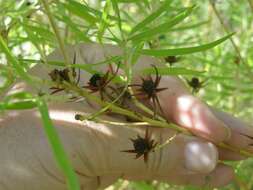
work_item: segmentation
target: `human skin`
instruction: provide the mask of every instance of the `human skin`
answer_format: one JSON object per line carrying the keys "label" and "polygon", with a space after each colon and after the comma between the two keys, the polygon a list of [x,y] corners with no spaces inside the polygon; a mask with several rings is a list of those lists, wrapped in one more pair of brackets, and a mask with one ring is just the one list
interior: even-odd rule
{"label": "human skin", "polygon": [[[166,119],[182,127],[189,129],[195,136],[177,135],[171,143],[158,150],[149,154],[147,164],[141,159],[136,159],[134,154],[122,152],[122,150],[134,149],[132,143],[129,139],[145,135],[145,127],[132,127],[107,125],[90,121],[84,122],[75,120],[75,114],[91,113],[95,111],[94,107],[85,101],[80,102],[60,101],[54,101],[48,102],[51,119],[58,132],[65,149],[78,176],[82,189],[102,189],[114,182],[119,178],[131,180],[154,180],[163,181],[173,184],[218,187],[228,184],[233,178],[234,174],[232,168],[221,163],[217,160],[240,160],[246,158],[238,154],[219,148],[214,144],[223,142],[238,148],[253,152],[253,148],[249,146],[253,140],[243,135],[253,136],[253,131],[251,127],[237,118],[209,106],[190,94],[182,81],[175,77],[163,76],[158,87],[167,87],[168,89],[161,92],[158,95]],[[63,190],[67,189],[64,175],[58,167],[46,138],[38,111],[35,109],[30,110],[10,111],[1,116],[0,123],[0,190],[29,189],[37,190],[42,189]],[[122,51],[115,46],[107,45],[103,46],[96,44],[84,44],[66,47],[70,59],[76,54],[76,64],[90,64],[102,61],[109,55],[119,55]],[[150,127],[151,138],[161,144],[176,133],[172,129]],[[140,80],[138,73],[142,69],[153,64],[159,64],[157,59],[142,56],[134,68],[135,83]],[[40,86],[35,89],[23,82],[17,82],[7,94],[25,90],[34,93],[49,91],[47,86]],[[31,74],[44,79],[49,79],[48,73],[53,69],[46,67],[41,64],[32,69]],[[58,50],[49,56],[47,60],[62,60],[62,55]],[[90,77],[88,73],[82,72],[80,84],[85,86]],[[110,115],[103,117],[109,120],[127,122],[121,117]],[[101,67],[99,71],[106,69]]]}

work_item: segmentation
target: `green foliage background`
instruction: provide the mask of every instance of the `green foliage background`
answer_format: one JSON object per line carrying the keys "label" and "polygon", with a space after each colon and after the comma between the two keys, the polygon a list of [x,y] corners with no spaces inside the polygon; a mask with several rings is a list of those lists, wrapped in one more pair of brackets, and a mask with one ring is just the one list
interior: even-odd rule
{"label": "green foliage background", "polygon": [[[1,79],[0,94],[4,93],[18,77],[29,80],[26,76],[25,71],[41,59],[46,59],[46,55],[56,48],[60,47],[59,38],[64,39],[62,44],[73,44],[92,41],[102,43],[109,43],[124,46],[125,39],[131,41],[131,47],[138,51],[143,47],[152,49],[147,53],[154,55],[159,55],[153,49],[176,49],[173,54],[178,55],[179,60],[171,66],[167,65],[169,74],[176,75],[186,79],[196,76],[203,80],[207,80],[207,84],[197,95],[211,105],[231,113],[251,122],[253,100],[252,96],[253,66],[252,26],[253,8],[251,0],[236,1],[232,0],[223,1],[193,0],[170,0],[166,5],[164,1],[154,0],[114,0],[98,1],[50,0],[45,1],[29,0],[0,0],[0,31],[1,37],[0,60],[0,73]],[[222,189],[253,189],[253,160],[231,163],[234,167],[239,183],[235,182]],[[156,182],[129,182],[120,180],[108,189],[125,189],[146,190],[155,189],[159,190],[168,189],[184,189],[191,190],[197,188],[191,187],[178,187]],[[41,99],[29,97],[28,102],[12,107],[7,102],[2,102],[1,109],[24,109],[28,107],[39,107],[45,122],[46,130],[50,141],[56,134],[50,130],[50,121],[45,110],[46,106]],[[236,32],[231,38],[216,47],[210,43],[231,33]],[[198,46],[202,44],[208,44],[206,50],[203,45],[199,47],[198,53],[193,53],[194,48],[190,48],[188,54],[182,55],[184,51],[177,48]],[[58,161],[66,173],[70,180],[75,178],[71,175],[71,169],[66,168],[68,161]],[[61,145],[51,141],[56,154],[65,155],[64,151],[59,151]],[[178,24],[172,22],[170,18],[178,18]],[[51,14],[54,24],[47,19]],[[164,63],[164,57],[159,56],[160,61]],[[168,50],[164,54],[169,55],[172,51]],[[25,97],[17,97],[22,101]],[[49,7],[49,13],[45,7]],[[163,23],[167,24],[159,27]]]}

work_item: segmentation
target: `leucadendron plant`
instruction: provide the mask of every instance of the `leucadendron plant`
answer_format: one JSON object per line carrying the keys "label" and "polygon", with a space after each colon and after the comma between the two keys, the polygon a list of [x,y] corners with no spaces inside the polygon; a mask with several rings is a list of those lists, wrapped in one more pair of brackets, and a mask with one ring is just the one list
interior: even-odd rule
{"label": "leucadendron plant", "polygon": [[[69,190],[77,190],[81,188],[62,144],[48,114],[47,104],[50,100],[65,101],[88,101],[97,106],[97,112],[90,114],[78,114],[74,116],[76,120],[85,121],[89,120],[119,126],[142,126],[146,128],[146,134],[132,139],[133,149],[123,150],[121,152],[136,154],[136,158],[143,157],[144,162],[148,162],[148,155],[169,143],[179,134],[193,135],[190,131],[167,121],[163,116],[163,111],[157,95],[168,88],[159,86],[161,78],[166,75],[182,76],[192,89],[193,93],[197,94],[212,78],[205,70],[191,67],[182,67],[174,66],[181,62],[187,54],[195,56],[195,53],[205,55],[208,51],[233,38],[234,33],[227,30],[223,36],[216,39],[199,41],[205,37],[193,32],[195,37],[190,36],[179,43],[174,44],[170,40],[170,35],[179,38],[175,33],[187,32],[206,25],[210,22],[206,20],[191,19],[199,9],[198,5],[188,3],[179,5],[178,2],[167,0],[162,1],[154,0],[132,0],[80,1],[70,0],[62,1],[58,0],[20,1],[11,0],[0,2],[1,11],[0,38],[1,61],[2,61],[0,73],[5,80],[1,87],[1,95],[7,91],[17,79],[24,81],[39,93],[18,92],[2,98],[0,106],[1,111],[13,110],[17,109],[21,110],[35,108],[39,110],[47,136],[56,160],[65,175]],[[121,53],[117,55],[106,55],[109,57],[102,62],[91,64],[83,64],[76,62],[76,53],[70,58],[66,48],[67,44],[76,44],[85,43],[113,44],[121,49]],[[161,64],[151,66],[142,70],[144,76],[139,83],[133,83],[133,69],[142,55],[152,56],[159,60]],[[175,135],[167,140],[165,144],[159,144],[151,138],[148,130],[148,126],[168,128],[175,130]],[[42,79],[32,75],[27,71],[38,63],[50,68],[54,67],[48,74],[49,80]],[[112,121],[104,120],[101,116],[112,113],[125,117],[128,122],[124,123],[119,123]],[[54,48],[58,48],[62,55],[64,61],[50,61],[47,56]],[[245,156],[253,156],[252,153],[228,145],[220,142],[217,146],[231,150]],[[91,76],[87,84],[80,83],[80,71],[89,73]],[[45,93],[39,89],[40,84],[48,87],[50,93]],[[104,73],[97,69],[96,65],[106,68]],[[149,105],[141,103],[140,99],[144,99],[150,102]],[[66,94],[67,98],[61,98],[60,93]],[[129,105],[134,106],[134,110],[130,109]]]}

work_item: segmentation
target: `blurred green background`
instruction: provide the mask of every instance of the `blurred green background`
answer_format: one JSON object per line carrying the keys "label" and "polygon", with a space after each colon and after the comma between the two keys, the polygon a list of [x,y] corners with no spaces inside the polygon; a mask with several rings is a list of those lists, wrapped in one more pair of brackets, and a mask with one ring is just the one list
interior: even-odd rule
{"label": "blurred green background", "polygon": [[[178,61],[168,67],[181,68],[192,70],[192,72],[178,74],[181,78],[189,80],[193,77],[197,77],[202,81],[206,81],[206,85],[195,94],[211,105],[235,115],[251,123],[253,100],[252,96],[253,90],[253,35],[253,3],[249,0],[224,0],[172,0],[166,12],[151,24],[155,25],[167,20],[185,7],[197,6],[189,17],[169,31],[145,42],[144,46],[155,48],[173,48],[193,46],[210,42],[232,32],[236,32],[232,39],[228,40],[220,45],[207,51],[177,57]],[[122,31],[119,30],[117,16],[111,7],[107,6],[110,1],[94,0],[67,1],[48,0],[48,4],[57,27],[66,44],[73,44],[91,41],[105,43],[118,44],[122,34],[127,36],[132,27],[159,8],[163,1],[155,0],[144,0],[140,1],[128,0],[117,0],[121,19]],[[57,47],[57,39],[45,13],[37,0],[0,0],[0,34],[10,49],[19,59],[23,67],[28,68],[38,60],[43,58]],[[221,189],[233,190],[242,189],[253,189],[253,159],[230,164],[234,167],[238,180]],[[166,189],[179,190],[192,190],[198,188],[190,187],[180,187],[157,182],[131,182],[120,180],[106,190],[162,190]],[[4,93],[16,78],[11,69],[7,66],[4,54],[0,53],[0,94]],[[101,17],[108,18],[103,24],[99,21]]]}

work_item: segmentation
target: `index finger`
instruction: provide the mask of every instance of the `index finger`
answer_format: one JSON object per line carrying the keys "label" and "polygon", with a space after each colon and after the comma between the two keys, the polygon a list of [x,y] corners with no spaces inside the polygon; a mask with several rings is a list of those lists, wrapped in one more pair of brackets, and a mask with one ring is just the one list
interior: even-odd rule
{"label": "index finger", "polygon": [[169,77],[167,76],[162,78],[160,83],[160,87],[168,87],[168,90],[164,91],[159,94],[160,103],[165,115],[170,121],[188,129],[194,134],[198,136],[202,137],[216,143],[222,142],[230,137],[230,131],[226,124],[216,117],[205,103],[204,103],[199,99],[190,94],[182,82],[176,77]]}

